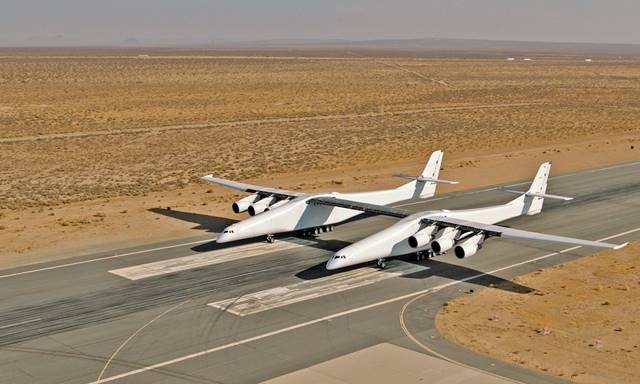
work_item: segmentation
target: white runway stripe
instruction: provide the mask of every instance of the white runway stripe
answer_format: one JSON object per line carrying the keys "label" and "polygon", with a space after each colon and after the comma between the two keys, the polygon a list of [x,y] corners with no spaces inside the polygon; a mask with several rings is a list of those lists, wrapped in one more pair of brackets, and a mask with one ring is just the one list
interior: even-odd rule
{"label": "white runway stripe", "polygon": [[414,273],[428,269],[428,267],[396,260],[392,260],[387,263],[388,267],[383,270],[372,268],[361,268],[316,279],[302,282],[283,287],[278,287],[249,294],[241,297],[228,299],[208,304],[210,306],[225,310],[239,316],[244,316],[296,303],[355,288],[369,285],[395,277]]}
{"label": "white runway stripe", "polygon": [[285,238],[272,244],[266,243],[255,243],[217,250],[150,263],[117,269],[108,271],[111,273],[132,280],[136,280],[168,274],[206,266],[257,256],[267,253],[280,251],[297,248],[303,246],[314,244],[314,241],[295,238]]}

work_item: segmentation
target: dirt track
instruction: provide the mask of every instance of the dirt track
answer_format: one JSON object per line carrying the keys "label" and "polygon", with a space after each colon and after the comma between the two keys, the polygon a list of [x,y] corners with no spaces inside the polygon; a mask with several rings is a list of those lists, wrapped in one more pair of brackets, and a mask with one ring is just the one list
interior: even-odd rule
{"label": "dirt track", "polygon": [[387,116],[410,115],[414,114],[470,110],[521,107],[535,105],[540,103],[506,103],[504,104],[493,104],[477,105],[414,109],[394,111],[361,113],[355,114],[338,114],[298,117],[260,119],[194,124],[173,125],[167,126],[143,128],[121,129],[105,130],[82,132],[73,132],[54,134],[49,134],[4,138],[0,138],[0,143],[10,143],[53,139],[76,138],[111,135],[145,133],[154,133],[161,132],[226,127],[230,127],[270,123],[284,123],[333,120],[367,118]]}

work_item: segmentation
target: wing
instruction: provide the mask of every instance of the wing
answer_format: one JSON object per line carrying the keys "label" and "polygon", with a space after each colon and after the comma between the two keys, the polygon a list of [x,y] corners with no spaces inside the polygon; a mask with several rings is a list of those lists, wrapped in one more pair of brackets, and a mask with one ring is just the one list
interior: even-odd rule
{"label": "wing", "polygon": [[261,195],[272,196],[283,198],[289,198],[303,196],[305,193],[296,192],[273,188],[258,186],[215,177],[212,175],[208,175],[200,178],[203,180],[215,184],[231,188],[249,193],[256,193]]}
{"label": "wing", "polygon": [[544,234],[535,232],[515,229],[495,225],[487,224],[454,218],[438,216],[433,217],[423,218],[423,222],[440,226],[458,228],[464,231],[482,232],[489,236],[493,236],[526,240],[531,240],[555,242],[584,246],[615,249],[620,249],[629,243],[619,244],[614,244],[553,235]]}
{"label": "wing", "polygon": [[309,204],[332,206],[361,211],[376,215],[384,215],[399,218],[404,218],[414,213],[412,212],[397,208],[372,204],[349,200],[332,197],[316,197],[306,201]]}

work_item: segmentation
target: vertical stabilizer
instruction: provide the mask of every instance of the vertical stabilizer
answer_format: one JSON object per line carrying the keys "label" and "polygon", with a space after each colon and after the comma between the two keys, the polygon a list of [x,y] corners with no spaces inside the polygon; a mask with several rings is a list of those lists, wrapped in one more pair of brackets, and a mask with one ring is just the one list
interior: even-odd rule
{"label": "vertical stabilizer", "polygon": [[[437,150],[432,153],[425,167],[420,176],[423,178],[437,179],[439,174],[444,153],[442,150]],[[416,181],[415,188],[414,198],[426,198],[434,196],[436,189],[437,183],[429,181]]]}
{"label": "vertical stabilizer", "polygon": [[[535,177],[527,193],[528,194],[537,194],[541,195],[545,194],[547,187],[547,182],[551,166],[550,161],[545,163],[541,164]],[[534,215],[541,212],[544,200],[542,196],[524,195],[524,213],[528,215]]]}

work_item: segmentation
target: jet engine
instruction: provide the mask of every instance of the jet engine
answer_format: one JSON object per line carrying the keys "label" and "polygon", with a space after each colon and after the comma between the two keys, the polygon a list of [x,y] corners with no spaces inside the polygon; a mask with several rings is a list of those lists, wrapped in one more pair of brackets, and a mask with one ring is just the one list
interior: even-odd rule
{"label": "jet engine", "polygon": [[257,193],[252,195],[248,196],[232,204],[232,208],[233,212],[237,214],[240,213],[247,211],[250,205],[254,203],[260,199],[260,197]]}
{"label": "jet engine", "polygon": [[424,246],[428,244],[432,240],[433,236],[438,230],[436,226],[430,225],[420,230],[413,235],[408,238],[409,245],[413,248],[419,248]]}
{"label": "jet engine", "polygon": [[484,234],[478,234],[471,237],[455,247],[454,252],[457,258],[460,259],[466,258],[472,256],[477,253],[481,246],[484,239]]}
{"label": "jet engine", "polygon": [[454,228],[445,228],[441,235],[431,242],[431,250],[437,254],[445,252],[450,249],[454,246],[456,241],[456,237],[459,235],[460,231]]}
{"label": "jet engine", "polygon": [[248,213],[252,216],[254,216],[263,212],[272,204],[276,202],[276,198],[272,196],[270,196],[262,199],[252,204],[248,207]]}

